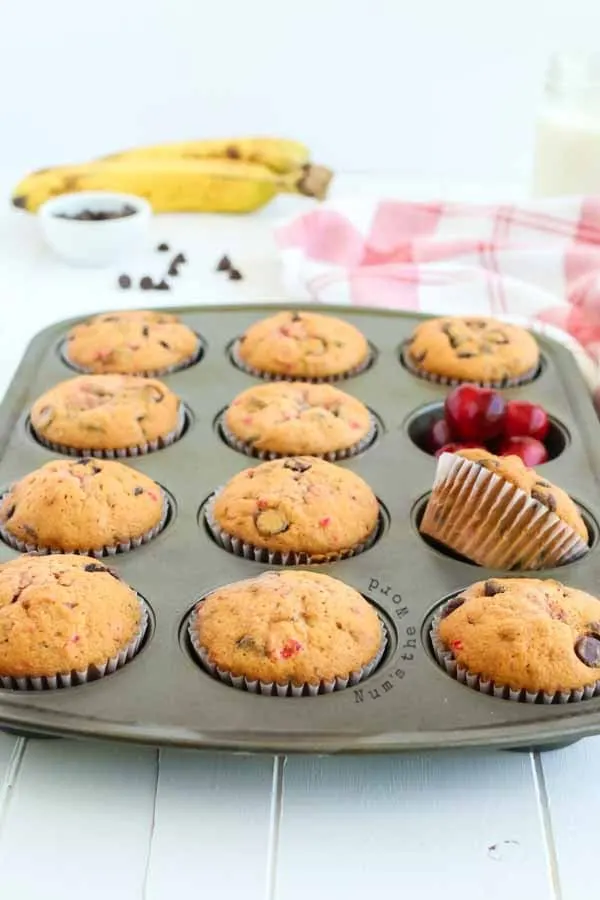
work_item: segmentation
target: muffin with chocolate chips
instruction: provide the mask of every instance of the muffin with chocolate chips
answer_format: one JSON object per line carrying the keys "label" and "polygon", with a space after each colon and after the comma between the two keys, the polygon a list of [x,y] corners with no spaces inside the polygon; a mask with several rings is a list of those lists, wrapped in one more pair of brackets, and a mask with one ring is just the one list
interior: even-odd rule
{"label": "muffin with chocolate chips", "polygon": [[58,553],[83,553],[99,556],[130,550],[152,539],[163,527],[166,515],[166,499],[161,488],[147,476],[116,461],[83,458],[76,460],[63,459],[50,462],[19,480],[0,500],[0,535],[5,542],[19,550]]}
{"label": "muffin with chocolate chips", "polygon": [[379,504],[369,486],[356,474],[326,461],[310,457],[294,457],[287,459],[270,461],[238,473],[206,505],[207,524],[216,541],[230,552],[256,560],[287,564],[319,562],[352,556],[365,550],[376,538],[379,521]]}
{"label": "muffin with chocolate chips", "polygon": [[63,555],[59,556],[23,556],[0,566],[0,683],[7,689],[38,689],[64,687],[96,679],[123,666],[139,648],[147,622],[147,615],[137,594],[103,565],[82,556]]}
{"label": "muffin with chocolate chips", "polygon": [[340,319],[319,313],[288,311],[263,319],[250,326],[234,346],[233,357],[237,365],[251,373],[270,380],[290,380],[331,381],[357,374],[368,366],[370,359],[370,350],[367,340],[356,327]]}
{"label": "muffin with chocolate chips", "polygon": [[577,506],[565,491],[539,476],[534,469],[527,468],[518,456],[498,457],[481,449],[468,449],[453,453],[443,453],[438,461],[434,485],[420,527],[421,532],[477,564],[491,568],[532,570],[562,565],[584,555],[589,549],[587,528]]}
{"label": "muffin with chocolate chips", "polygon": [[224,435],[230,445],[246,454],[265,459],[291,455],[312,455],[334,460],[354,455],[367,445],[374,435],[374,423],[371,414],[361,401],[328,384],[314,384],[303,382],[272,382],[251,387],[237,396],[225,412],[222,425]]}
{"label": "muffin with chocolate chips", "polygon": [[179,398],[159,381],[139,376],[117,375],[83,375],[60,383],[38,398],[31,409],[31,427],[37,439],[50,449],[72,455],[90,455],[103,457],[136,456],[170,445],[180,435],[183,425],[183,410]]}
{"label": "muffin with chocolate chips", "polygon": [[64,352],[65,360],[74,367],[85,373],[113,373],[151,376],[164,374],[188,366],[199,358],[201,348],[198,336],[173,314],[146,310],[137,310],[101,314],[75,326],[68,332]]}
{"label": "muffin with chocolate chips", "polygon": [[567,587],[555,581],[515,578],[487,580],[473,585],[443,606],[433,622],[431,636],[436,657],[449,674],[479,691],[500,697],[531,702],[566,702],[590,697],[600,692],[600,600],[582,591]]}
{"label": "muffin with chocolate chips", "polygon": [[190,620],[190,640],[202,664],[209,672],[232,686],[256,692],[281,696],[326,693],[355,684],[372,672],[382,655],[385,645],[385,634],[375,609],[354,589],[326,575],[303,571],[266,572],[265,574],[217,589],[198,604]]}
{"label": "muffin with chocolate chips", "polygon": [[539,348],[533,336],[523,328],[487,317],[454,316],[429,319],[419,324],[403,347],[403,360],[409,370],[420,377],[444,384],[456,384],[468,382],[486,386],[503,387],[519,384],[531,380],[537,372],[539,365]]}

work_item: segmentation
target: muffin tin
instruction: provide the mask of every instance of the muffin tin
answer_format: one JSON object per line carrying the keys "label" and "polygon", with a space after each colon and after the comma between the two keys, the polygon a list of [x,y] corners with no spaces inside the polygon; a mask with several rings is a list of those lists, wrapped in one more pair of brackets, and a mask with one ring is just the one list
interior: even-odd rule
{"label": "muffin tin", "polygon": [[[318,307],[358,326],[376,351],[372,367],[338,386],[361,399],[376,415],[380,426],[374,443],[357,457],[337,463],[357,471],[369,483],[382,503],[384,526],[376,544],[358,556],[317,568],[351,584],[376,606],[388,630],[388,646],[379,667],[356,687],[314,697],[269,697],[232,688],[211,677],[194,661],[188,641],[187,620],[196,601],[218,586],[260,573],[270,566],[234,556],[215,544],[204,526],[202,508],[210,493],[241,469],[258,463],[226,445],[219,434],[220,414],[236,394],[258,380],[236,368],[230,357],[232,342],[253,322],[291,304],[169,308],[204,337],[204,355],[197,364],[162,379],[182,398],[190,414],[186,433],[170,447],[125,462],[160,482],[173,499],[172,515],[165,529],[147,545],[112,558],[110,564],[148,601],[151,623],[141,651],[125,668],[96,682],[68,688],[35,692],[0,690],[0,721],[5,729],[26,733],[119,739],[142,743],[229,749],[244,752],[367,752],[467,746],[544,749],[600,732],[600,697],[568,705],[521,704],[479,694],[453,681],[435,662],[427,637],[432,614],[443,600],[476,580],[499,574],[448,555],[420,538],[417,524],[434,477],[435,461],[413,442],[448,390],[412,376],[400,363],[400,347],[421,317],[385,311]],[[566,489],[581,506],[590,530],[592,546],[586,557],[559,569],[540,571],[539,578],[554,578],[596,594],[600,593],[600,552],[597,523],[600,519],[600,425],[574,359],[562,346],[540,337],[543,359],[538,378],[525,386],[508,390],[504,394],[541,403],[551,415],[564,443],[563,452],[540,469],[544,476]],[[61,359],[60,346],[73,320],[50,327],[33,339],[0,409],[0,489],[58,455],[35,442],[28,424],[28,408],[43,391],[73,374]],[[0,542],[0,562],[18,554]]]}

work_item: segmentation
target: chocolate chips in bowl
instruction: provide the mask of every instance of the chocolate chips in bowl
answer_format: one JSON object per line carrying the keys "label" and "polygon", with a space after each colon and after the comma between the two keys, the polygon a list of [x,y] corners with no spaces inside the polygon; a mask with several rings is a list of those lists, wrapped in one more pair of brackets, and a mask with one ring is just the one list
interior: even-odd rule
{"label": "chocolate chips in bowl", "polygon": [[126,203],[120,208],[112,209],[83,209],[79,212],[63,212],[59,211],[53,214],[58,218],[67,219],[73,221],[102,221],[123,218],[137,214],[137,209],[133,206]]}

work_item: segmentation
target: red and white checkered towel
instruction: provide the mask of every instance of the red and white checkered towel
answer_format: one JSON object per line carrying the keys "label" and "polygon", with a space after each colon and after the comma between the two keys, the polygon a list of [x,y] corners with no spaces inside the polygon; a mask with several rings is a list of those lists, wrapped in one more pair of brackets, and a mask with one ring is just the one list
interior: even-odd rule
{"label": "red and white checkered towel", "polygon": [[299,216],[276,229],[276,239],[282,255],[286,287],[292,294],[307,296],[316,302],[350,304],[438,314],[487,314],[525,322],[534,329],[562,339],[576,355],[592,391],[600,387],[600,198],[570,198],[517,205],[483,206],[455,203],[412,203],[389,199],[370,201],[361,199],[322,206]]}

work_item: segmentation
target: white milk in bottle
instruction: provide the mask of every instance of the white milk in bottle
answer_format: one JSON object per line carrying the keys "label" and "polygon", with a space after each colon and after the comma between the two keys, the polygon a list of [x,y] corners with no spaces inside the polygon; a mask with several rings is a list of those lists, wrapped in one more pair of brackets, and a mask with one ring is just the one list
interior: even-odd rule
{"label": "white milk in bottle", "polygon": [[533,186],[534,194],[538,197],[580,194],[600,194],[600,52],[556,54],[551,58],[547,76],[544,103],[537,120]]}

